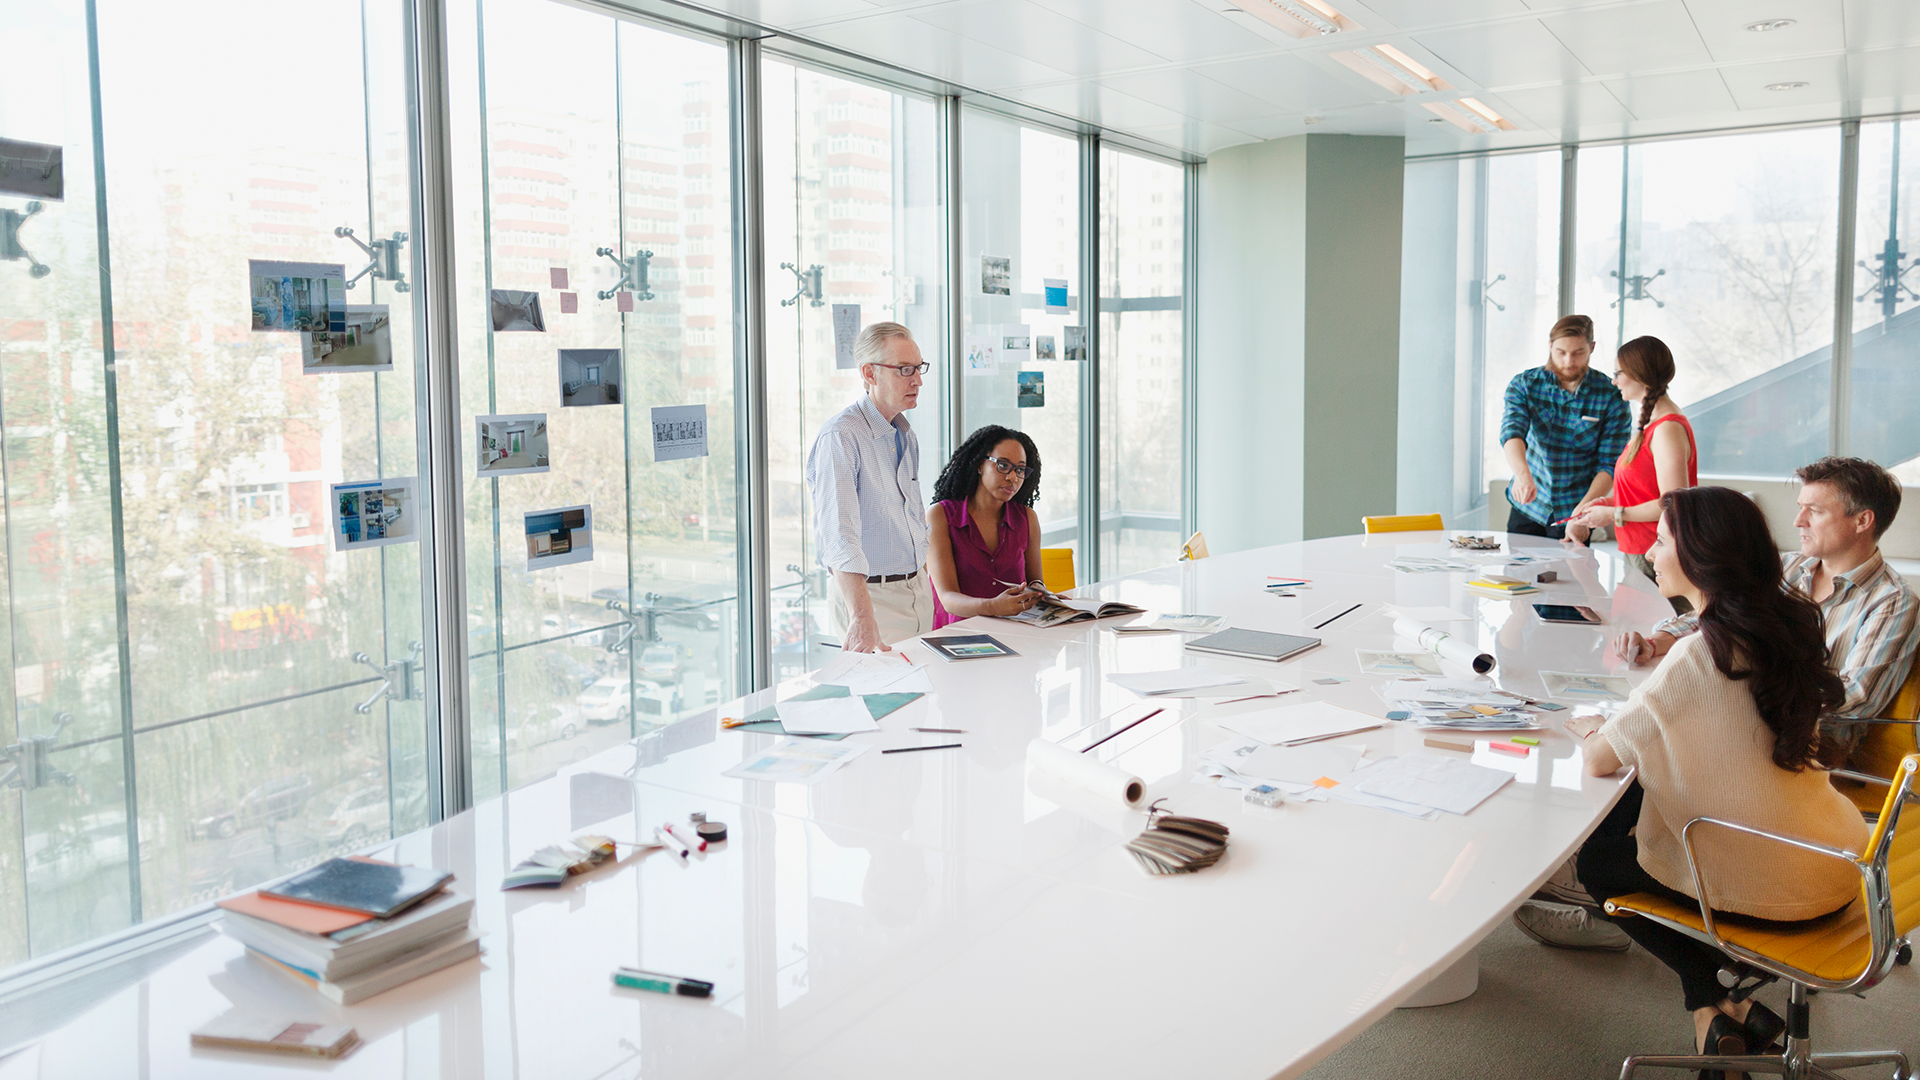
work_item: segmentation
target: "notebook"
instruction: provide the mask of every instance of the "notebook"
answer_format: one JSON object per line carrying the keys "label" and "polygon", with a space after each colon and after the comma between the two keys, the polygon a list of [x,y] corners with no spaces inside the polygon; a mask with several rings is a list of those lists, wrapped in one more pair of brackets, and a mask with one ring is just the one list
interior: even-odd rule
{"label": "notebook", "polygon": [[1320,645],[1320,638],[1271,633],[1237,628],[1230,629],[1185,642],[1186,649],[1278,662]]}
{"label": "notebook", "polygon": [[289,1017],[259,1015],[235,1009],[191,1032],[190,1041],[194,1046],[249,1050],[331,1059],[341,1057],[358,1045],[359,1039],[354,1028],[344,1025],[297,1021]]}
{"label": "notebook", "polygon": [[266,895],[318,906],[365,913],[380,918],[388,918],[437,893],[454,875],[440,870],[334,857],[276,886],[259,890]]}
{"label": "notebook", "polygon": [[947,661],[967,660],[1017,655],[1019,654],[988,634],[946,635],[935,637],[925,637],[920,640]]}

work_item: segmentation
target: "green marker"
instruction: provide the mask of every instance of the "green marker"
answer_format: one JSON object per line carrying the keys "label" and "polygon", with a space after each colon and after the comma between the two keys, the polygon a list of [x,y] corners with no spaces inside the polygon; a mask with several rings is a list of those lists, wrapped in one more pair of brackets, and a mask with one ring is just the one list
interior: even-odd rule
{"label": "green marker", "polygon": [[712,994],[713,983],[650,972],[634,968],[620,967],[613,972],[612,981],[618,986],[684,996],[706,998]]}
{"label": "green marker", "polygon": [[1513,737],[1510,741],[1514,743],[1531,746],[1535,746],[1539,745],[1539,739],[1530,737]]}

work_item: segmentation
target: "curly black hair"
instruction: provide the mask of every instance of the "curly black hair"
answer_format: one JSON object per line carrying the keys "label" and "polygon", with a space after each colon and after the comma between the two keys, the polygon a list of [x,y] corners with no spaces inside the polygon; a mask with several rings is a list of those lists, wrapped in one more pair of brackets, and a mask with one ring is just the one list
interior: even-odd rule
{"label": "curly black hair", "polygon": [[981,466],[1000,442],[1010,439],[1018,441],[1024,449],[1029,473],[1011,501],[1030,508],[1038,498],[1041,475],[1041,461],[1036,445],[1026,433],[999,425],[987,425],[978,429],[964,440],[943,468],[934,486],[933,501],[967,501],[978,487]]}

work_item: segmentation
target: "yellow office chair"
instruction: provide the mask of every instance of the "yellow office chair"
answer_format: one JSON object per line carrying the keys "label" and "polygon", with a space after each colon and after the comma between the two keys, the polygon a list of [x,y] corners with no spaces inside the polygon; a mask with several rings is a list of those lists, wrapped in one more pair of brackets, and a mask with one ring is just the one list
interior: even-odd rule
{"label": "yellow office chair", "polygon": [[1072,590],[1076,585],[1073,554],[1072,548],[1041,548],[1041,561],[1042,581],[1049,592],[1060,593]]}
{"label": "yellow office chair", "polygon": [[1630,1056],[1623,1061],[1621,1080],[1642,1068],[1710,1069],[1778,1074],[1796,1080],[1837,1076],[1832,1070],[1872,1064],[1894,1065],[1896,1080],[1908,1080],[1913,1075],[1904,1054],[1896,1051],[1814,1053],[1807,1004],[1813,990],[1859,993],[1884,980],[1905,949],[1900,939],[1920,925],[1920,812],[1914,786],[1920,754],[1909,754],[1898,765],[1863,854],[1858,855],[1712,818],[1695,818],[1682,832],[1696,891],[1703,897],[1711,896],[1694,856],[1696,833],[1715,828],[1732,830],[1851,862],[1862,878],[1861,901],[1803,928],[1781,929],[1778,924],[1731,924],[1716,921],[1707,902],[1701,901],[1696,909],[1645,893],[1618,897],[1605,903],[1608,914],[1644,917],[1708,943],[1766,977],[1790,981],[1785,1050],[1768,1055],[1763,1047],[1748,1055]]}
{"label": "yellow office chair", "polygon": [[1916,658],[1907,678],[1883,717],[1863,722],[1872,725],[1855,747],[1846,769],[1834,770],[1835,786],[1850,798],[1871,819],[1880,809],[1879,786],[1889,782],[1904,757],[1920,751],[1920,658]]}
{"label": "yellow office chair", "polygon": [[1183,546],[1180,561],[1188,561],[1204,559],[1209,557],[1209,551],[1203,532],[1197,530],[1186,542]]}
{"label": "yellow office chair", "polygon": [[1406,531],[1443,531],[1445,527],[1442,515],[1435,513],[1427,514],[1375,516],[1362,516],[1363,531],[1367,534]]}

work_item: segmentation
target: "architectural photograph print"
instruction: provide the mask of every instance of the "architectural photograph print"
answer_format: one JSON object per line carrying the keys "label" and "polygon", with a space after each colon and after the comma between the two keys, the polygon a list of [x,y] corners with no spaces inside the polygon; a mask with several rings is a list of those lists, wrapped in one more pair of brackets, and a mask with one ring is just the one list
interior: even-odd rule
{"label": "architectural photograph print", "polygon": [[546,414],[512,414],[476,417],[477,441],[477,475],[482,478],[548,472],[550,465],[547,419]]}
{"label": "architectural photograph print", "polygon": [[1064,329],[1064,352],[1063,359],[1067,361],[1086,361],[1085,327],[1067,325]]}
{"label": "architectural photograph print", "polygon": [[687,405],[655,407],[651,410],[651,418],[654,458],[656,462],[708,456],[707,406],[703,403]]}
{"label": "architectural photograph print", "polygon": [[377,372],[393,370],[389,307],[385,305],[347,305],[344,310],[344,326],[338,330],[316,330],[302,335],[303,374],[320,374],[332,372]]}
{"label": "architectural photograph print", "polygon": [[64,201],[63,147],[0,138],[0,192],[35,199]]}
{"label": "architectural photograph print", "polygon": [[1011,258],[982,255],[981,290],[983,294],[1007,296],[1011,295]]}
{"label": "architectural photograph print", "polygon": [[251,327],[253,331],[328,332],[344,331],[346,322],[345,287],[345,269],[343,264],[316,264],[259,260],[249,260]]}
{"label": "architectural photograph print", "polygon": [[545,328],[539,293],[532,291],[494,289],[490,291],[490,304],[492,329],[496,332],[520,331],[525,332],[544,332]]}
{"label": "architectural photograph print", "polygon": [[1056,343],[1056,337],[1052,335],[1034,335],[1033,340],[1033,360],[1057,360]]}
{"label": "architectural photograph print", "polygon": [[1018,386],[1016,403],[1018,408],[1037,408],[1045,406],[1045,373],[1037,371],[1022,371],[1017,373]]}
{"label": "architectural photograph print", "polygon": [[1011,324],[1000,327],[999,338],[998,364],[1009,366],[1016,366],[1028,362],[1031,357],[1031,341],[1032,337],[1029,326],[1025,324]]}
{"label": "architectural photograph print", "polygon": [[527,551],[527,567],[530,571],[592,560],[591,508],[588,504],[525,513],[524,526]]}
{"label": "architectural photograph print", "polygon": [[559,377],[563,407],[577,407],[620,404],[621,352],[617,349],[563,349],[558,351]]}
{"label": "architectural photograph print", "polygon": [[416,495],[416,478],[408,477],[333,484],[330,488],[335,551],[344,551],[413,542],[419,536],[416,524],[419,511]]}

